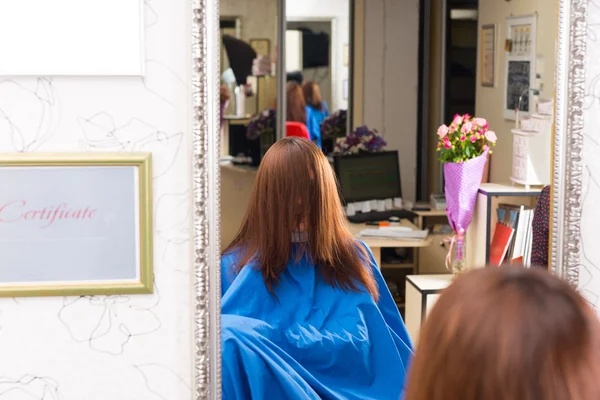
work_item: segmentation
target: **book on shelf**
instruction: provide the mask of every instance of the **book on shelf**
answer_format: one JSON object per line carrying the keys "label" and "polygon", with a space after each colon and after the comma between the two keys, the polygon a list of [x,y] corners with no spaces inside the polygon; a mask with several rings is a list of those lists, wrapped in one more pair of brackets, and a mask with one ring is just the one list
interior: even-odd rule
{"label": "book on shelf", "polygon": [[510,262],[510,264],[523,264],[523,257],[519,257],[512,259]]}
{"label": "book on shelf", "polygon": [[508,253],[509,248],[513,238],[515,230],[512,228],[500,222],[497,222],[494,234],[492,241],[490,245],[490,258],[489,262],[491,266],[498,266],[502,264]]}
{"label": "book on shelf", "polygon": [[[498,225],[512,229],[512,234],[506,253],[504,253],[504,257],[498,265],[504,262],[511,263],[521,263],[528,268],[531,264],[531,256],[533,237],[532,223],[534,210],[528,206],[507,204],[500,204],[497,209]],[[490,249],[490,263],[492,263],[491,254],[493,249]],[[499,235],[503,231],[507,232],[506,229],[501,228]]]}
{"label": "book on shelf", "polygon": [[[498,220],[501,223],[515,230],[517,229],[520,212],[520,206],[518,206],[507,204],[500,204],[497,210]],[[506,256],[503,261],[510,261],[512,253],[513,255],[515,241],[511,240]]]}

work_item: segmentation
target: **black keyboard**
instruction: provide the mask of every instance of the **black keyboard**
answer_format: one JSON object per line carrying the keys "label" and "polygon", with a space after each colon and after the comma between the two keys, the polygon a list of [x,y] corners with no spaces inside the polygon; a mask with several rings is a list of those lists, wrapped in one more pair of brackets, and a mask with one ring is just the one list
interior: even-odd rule
{"label": "black keyboard", "polygon": [[385,211],[373,211],[366,213],[362,213],[358,212],[353,216],[347,216],[348,220],[353,223],[377,222],[382,221],[388,221],[390,217],[397,217],[401,219],[408,219],[412,221],[417,215],[411,211],[405,210],[389,210]]}

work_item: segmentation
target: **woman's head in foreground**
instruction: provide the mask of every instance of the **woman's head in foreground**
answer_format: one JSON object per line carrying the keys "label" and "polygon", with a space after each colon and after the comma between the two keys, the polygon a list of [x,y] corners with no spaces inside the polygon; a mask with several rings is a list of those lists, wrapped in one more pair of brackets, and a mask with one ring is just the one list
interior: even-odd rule
{"label": "woman's head in foreground", "polygon": [[420,336],[415,356],[410,370],[406,400],[600,400],[600,326],[597,317],[579,294],[565,282],[544,271],[512,266],[477,270],[460,277],[442,294],[428,317]]}
{"label": "woman's head in foreground", "polygon": [[224,253],[234,250],[241,252],[236,269],[241,269],[250,261],[256,261],[257,268],[261,270],[266,284],[272,291],[292,255],[294,232],[306,232],[306,241],[297,244],[299,258],[305,252],[319,268],[327,283],[349,290],[359,290],[363,287],[376,298],[377,288],[369,269],[365,265],[366,253],[347,229],[347,223],[342,207],[333,170],[323,153],[313,142],[302,138],[290,137],[277,141],[267,152],[261,162],[244,220],[237,236]]}

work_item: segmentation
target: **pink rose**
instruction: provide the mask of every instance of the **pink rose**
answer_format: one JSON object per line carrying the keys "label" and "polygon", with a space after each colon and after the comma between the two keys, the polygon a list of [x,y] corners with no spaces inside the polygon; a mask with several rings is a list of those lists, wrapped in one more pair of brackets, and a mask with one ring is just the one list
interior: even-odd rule
{"label": "pink rose", "polygon": [[462,142],[466,140],[466,136],[464,135],[463,134],[460,138],[461,143]]}
{"label": "pink rose", "polygon": [[461,133],[468,134],[466,133],[471,133],[473,129],[473,124],[469,121],[465,121],[461,129]]}
{"label": "pink rose", "polygon": [[478,126],[480,127],[484,127],[488,124],[487,123],[486,119],[482,118],[476,118],[472,121]]}
{"label": "pink rose", "polygon": [[461,124],[463,120],[463,117],[457,114],[456,114],[454,118],[452,124],[456,126],[457,126]]}
{"label": "pink rose", "polygon": [[472,117],[467,113],[465,114],[464,113],[463,119],[465,120],[467,120]]}
{"label": "pink rose", "polygon": [[444,144],[444,148],[447,149],[451,148],[451,144],[450,141],[445,141]]}
{"label": "pink rose", "polygon": [[477,140],[477,136],[475,135],[471,135],[470,137],[470,141],[473,143],[475,143]]}
{"label": "pink rose", "polygon": [[449,129],[445,124],[439,127],[437,131],[437,134],[439,138],[445,138],[448,133]]}
{"label": "pink rose", "polygon": [[487,131],[485,134],[486,139],[492,143],[495,143],[497,139],[496,133],[490,130],[491,131]]}

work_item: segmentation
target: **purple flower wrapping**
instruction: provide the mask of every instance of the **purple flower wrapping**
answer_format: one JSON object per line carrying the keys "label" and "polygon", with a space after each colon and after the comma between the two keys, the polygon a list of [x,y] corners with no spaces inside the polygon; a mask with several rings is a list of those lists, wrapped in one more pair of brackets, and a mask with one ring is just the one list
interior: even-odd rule
{"label": "purple flower wrapping", "polygon": [[487,160],[487,150],[484,153],[477,157],[461,163],[452,163],[448,162],[444,163],[445,192],[447,207],[447,214],[450,225],[455,232],[460,235],[461,229],[464,235],[472,219],[477,195],[481,182],[484,170]]}
{"label": "purple flower wrapping", "polygon": [[338,110],[338,111],[326,118],[321,124],[320,128],[321,134],[323,139],[332,138],[336,138],[340,137],[345,136],[346,132],[347,114],[347,110]]}
{"label": "purple flower wrapping", "polygon": [[371,152],[379,152],[383,150],[387,144],[385,140],[380,136],[378,134],[376,130],[372,130],[365,126],[361,126],[345,137],[337,139],[335,147],[335,153],[349,154],[358,153],[362,151]]}
{"label": "purple flower wrapping", "polygon": [[262,135],[266,133],[270,133],[275,131],[276,117],[275,110],[271,109],[266,109],[261,112],[253,116],[249,122],[246,134],[246,137],[250,140],[256,140]]}

